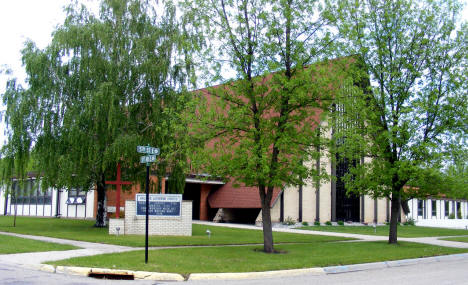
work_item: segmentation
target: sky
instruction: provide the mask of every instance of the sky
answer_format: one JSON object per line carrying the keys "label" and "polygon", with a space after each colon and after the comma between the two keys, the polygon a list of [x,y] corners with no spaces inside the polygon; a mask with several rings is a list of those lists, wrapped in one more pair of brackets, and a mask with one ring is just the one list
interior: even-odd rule
{"label": "sky", "polygon": [[[44,48],[51,40],[51,36],[52,32],[58,25],[62,23],[65,17],[64,6],[72,2],[72,0],[0,0],[0,37],[2,44],[0,44],[0,71],[6,67],[12,70],[12,75],[0,74],[0,94],[4,93],[7,80],[13,77],[18,79],[18,82],[24,85],[25,73],[21,59],[21,51],[26,40],[31,40],[40,48]],[[3,118],[3,114],[5,107],[0,103],[1,120],[0,125],[0,147],[4,144],[6,139],[4,134],[5,126]],[[95,9],[98,5],[98,0],[78,0]],[[468,5],[466,5],[463,15],[465,19],[468,19]],[[463,1],[468,4],[468,0]]]}
{"label": "sky", "polygon": [[[45,48],[52,39],[51,32],[60,24],[64,22],[65,14],[63,7],[73,2],[71,0],[0,0],[0,37],[2,44],[0,44],[0,70],[4,70],[6,66],[13,71],[10,76],[4,73],[0,74],[0,94],[4,94],[7,80],[11,78],[17,78],[19,83],[24,86],[25,72],[22,65],[21,54],[22,49],[26,40],[31,40],[40,48]],[[2,112],[0,127],[0,148],[5,142],[6,138],[4,133],[5,127],[3,116],[5,108],[0,102],[0,112]],[[93,7],[97,7],[98,1],[88,0],[80,0],[84,3]]]}

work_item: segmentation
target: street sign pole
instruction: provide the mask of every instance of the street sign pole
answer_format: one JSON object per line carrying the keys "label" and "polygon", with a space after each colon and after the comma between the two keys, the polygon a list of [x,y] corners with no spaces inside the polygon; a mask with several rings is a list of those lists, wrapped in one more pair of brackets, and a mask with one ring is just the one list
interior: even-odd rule
{"label": "street sign pole", "polygon": [[148,262],[148,236],[149,230],[148,232],[149,224],[149,170],[150,162],[146,163],[146,220],[145,239],[145,264],[149,263]]}
{"label": "street sign pole", "polygon": [[145,263],[148,264],[148,246],[149,224],[149,179],[150,163],[155,162],[156,160],[156,156],[160,154],[160,149],[148,145],[146,146],[137,146],[137,152],[145,154],[147,155],[140,157],[140,163],[145,163],[146,165],[146,214],[146,219],[145,224],[146,222],[145,237]]}

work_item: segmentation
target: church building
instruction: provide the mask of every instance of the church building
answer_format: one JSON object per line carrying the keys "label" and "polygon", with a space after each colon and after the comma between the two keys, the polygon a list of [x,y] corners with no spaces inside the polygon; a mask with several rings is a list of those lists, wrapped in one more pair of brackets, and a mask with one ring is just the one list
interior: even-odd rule
{"label": "church building", "polygon": [[[381,224],[390,221],[390,204],[388,199],[377,199],[364,195],[347,194],[342,178],[348,171],[349,165],[343,162],[334,163],[327,156],[315,161],[304,162],[311,168],[325,168],[328,175],[337,178],[325,183],[319,184],[306,181],[305,185],[274,190],[271,206],[272,223],[278,223],[286,221],[305,222],[311,223],[318,222],[323,223],[330,221],[357,222],[371,224],[376,223]],[[192,201],[193,212],[191,217],[195,220],[255,224],[261,223],[261,204],[258,189],[254,187],[235,187],[232,181],[225,181],[214,178],[208,175],[191,174],[186,177],[183,199]],[[13,183],[13,191],[7,192],[4,187],[0,189],[0,215],[38,216],[92,219],[96,218],[97,204],[97,192],[92,189],[85,191],[81,189],[72,189],[68,191],[59,189],[50,189],[44,193],[34,186],[40,183],[36,175],[30,174],[28,180],[22,190],[16,180]],[[428,216],[445,220],[452,213],[460,213],[460,218],[468,218],[468,205],[466,201],[433,202],[427,204],[421,200],[412,200],[408,217],[419,219]],[[116,174],[117,180],[109,183],[106,193],[107,217],[115,217],[118,211],[120,216],[125,214],[125,200],[134,200],[136,193],[143,192],[139,185],[135,184],[125,187],[126,191],[118,193],[116,185],[110,185],[120,183],[120,174]],[[168,181],[166,177],[162,184],[162,193],[166,192]],[[405,213],[401,212],[401,221],[406,219]],[[154,174],[151,179],[156,179]],[[328,136],[332,136],[331,130]]]}

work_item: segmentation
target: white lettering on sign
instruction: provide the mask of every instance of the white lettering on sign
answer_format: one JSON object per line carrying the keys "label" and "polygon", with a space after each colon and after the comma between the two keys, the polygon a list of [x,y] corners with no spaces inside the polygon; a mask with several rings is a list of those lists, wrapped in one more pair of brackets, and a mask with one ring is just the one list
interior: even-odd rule
{"label": "white lettering on sign", "polygon": [[148,154],[153,155],[159,155],[160,153],[160,149],[158,148],[147,146],[137,146],[137,152],[140,153]]}
{"label": "white lettering on sign", "polygon": [[[180,194],[150,194],[148,213],[151,216],[181,216],[182,195]],[[146,216],[146,194],[136,194],[136,200],[137,216]]]}
{"label": "white lettering on sign", "polygon": [[155,162],[156,160],[156,155],[146,155],[148,156],[144,156],[140,157],[140,163],[148,163]]}

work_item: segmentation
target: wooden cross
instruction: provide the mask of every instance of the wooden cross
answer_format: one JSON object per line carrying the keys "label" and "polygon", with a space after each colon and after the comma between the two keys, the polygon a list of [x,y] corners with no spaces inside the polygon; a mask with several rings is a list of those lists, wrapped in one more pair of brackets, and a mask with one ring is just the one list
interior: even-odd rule
{"label": "wooden cross", "polygon": [[116,218],[119,218],[120,216],[120,201],[121,185],[131,185],[132,183],[133,182],[125,181],[121,181],[121,168],[120,161],[117,165],[117,177],[115,181],[105,181],[105,185],[106,184],[116,185]]}

